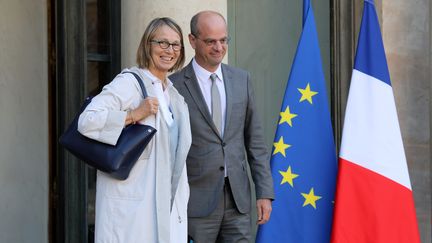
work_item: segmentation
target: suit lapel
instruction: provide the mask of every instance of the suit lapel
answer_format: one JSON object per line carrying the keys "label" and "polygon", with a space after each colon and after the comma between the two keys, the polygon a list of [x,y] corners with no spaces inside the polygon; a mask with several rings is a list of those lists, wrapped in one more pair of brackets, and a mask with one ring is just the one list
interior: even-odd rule
{"label": "suit lapel", "polygon": [[213,122],[213,120],[209,111],[202,93],[192,66],[192,62],[186,66],[185,73],[185,85],[189,91],[190,94],[198,108],[208,124],[209,124],[214,132],[221,138],[219,133]]}
{"label": "suit lapel", "polygon": [[226,97],[226,116],[224,130],[224,135],[225,137],[227,130],[228,132],[228,127],[230,123],[231,114],[232,110],[232,105],[233,101],[232,100],[233,96],[232,91],[233,93],[233,79],[232,72],[229,71],[223,63],[222,65],[222,71],[225,89]]}

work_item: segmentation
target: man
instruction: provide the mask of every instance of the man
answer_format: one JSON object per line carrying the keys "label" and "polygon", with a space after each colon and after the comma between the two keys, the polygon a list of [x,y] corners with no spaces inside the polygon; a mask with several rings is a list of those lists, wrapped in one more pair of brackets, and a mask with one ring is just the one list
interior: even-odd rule
{"label": "man", "polygon": [[229,40],[226,22],[223,16],[218,13],[210,11],[204,11],[195,15],[191,20],[191,32],[188,39],[195,52],[195,57],[184,69],[170,77],[175,86],[188,104],[192,131],[192,145],[187,158],[187,170],[190,189],[190,197],[188,206],[189,234],[196,243],[227,242],[251,242],[251,232],[250,201],[251,195],[246,163],[249,163],[253,180],[255,184],[257,203],[258,224],[264,224],[270,219],[271,201],[274,197],[272,177],[270,172],[268,156],[263,136],[263,129],[256,110],[254,97],[248,73],[244,71],[221,63],[226,53]]}

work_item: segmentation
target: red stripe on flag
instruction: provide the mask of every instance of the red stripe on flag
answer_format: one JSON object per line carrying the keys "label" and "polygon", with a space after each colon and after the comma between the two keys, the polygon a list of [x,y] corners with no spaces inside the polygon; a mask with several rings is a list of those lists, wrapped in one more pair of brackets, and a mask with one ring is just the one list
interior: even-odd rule
{"label": "red stripe on flag", "polygon": [[412,191],[405,187],[379,174],[341,158],[339,160],[339,171],[337,185],[332,236],[331,243],[369,243],[373,242],[392,243],[411,243],[420,242]]}

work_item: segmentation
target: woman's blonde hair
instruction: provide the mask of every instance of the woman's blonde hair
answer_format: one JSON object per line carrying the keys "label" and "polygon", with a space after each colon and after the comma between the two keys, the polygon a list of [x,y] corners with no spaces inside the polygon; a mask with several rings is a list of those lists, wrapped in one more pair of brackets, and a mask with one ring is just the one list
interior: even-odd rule
{"label": "woman's blonde hair", "polygon": [[137,51],[137,56],[136,60],[137,64],[140,68],[149,68],[151,63],[151,42],[155,36],[156,31],[163,26],[167,26],[174,30],[180,37],[181,46],[180,55],[177,61],[173,67],[168,71],[170,72],[179,70],[183,66],[185,59],[185,55],[183,37],[182,31],[179,25],[175,21],[170,18],[166,17],[156,18],[151,21],[147,27],[141,39],[141,41]]}

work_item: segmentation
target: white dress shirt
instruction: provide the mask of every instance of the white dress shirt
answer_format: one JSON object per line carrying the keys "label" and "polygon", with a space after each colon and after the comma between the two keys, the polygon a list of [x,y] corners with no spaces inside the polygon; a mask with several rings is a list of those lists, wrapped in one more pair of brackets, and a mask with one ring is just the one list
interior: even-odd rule
{"label": "white dress shirt", "polygon": [[172,86],[172,82],[167,78],[167,86],[165,90],[163,90],[162,81],[160,80],[155,76],[148,70],[147,69],[142,72],[152,81],[156,95],[157,100],[158,98],[159,106],[159,110],[167,123],[170,127],[173,121],[172,114],[169,107],[170,105],[170,97],[168,93],[168,88]]}
{"label": "white dress shirt", "polygon": [[[210,114],[211,114],[212,110],[211,105],[211,88],[212,82],[209,76],[213,73],[208,71],[202,67],[197,63],[195,59],[193,59],[192,64],[197,80],[206,103]],[[216,84],[219,91],[220,96],[221,100],[222,118],[222,128],[226,127],[225,126],[226,112],[226,96],[225,89],[222,72],[220,64],[217,69],[214,73],[217,75]],[[221,134],[223,136],[224,129],[222,129]]]}

